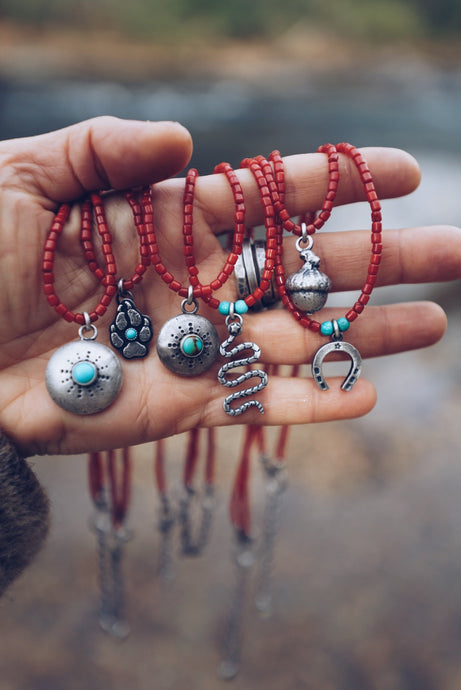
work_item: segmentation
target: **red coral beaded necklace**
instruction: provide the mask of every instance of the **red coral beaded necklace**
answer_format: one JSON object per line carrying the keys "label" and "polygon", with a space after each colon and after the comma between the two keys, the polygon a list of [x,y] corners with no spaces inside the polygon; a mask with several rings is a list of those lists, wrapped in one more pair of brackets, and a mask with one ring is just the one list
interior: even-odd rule
{"label": "red coral beaded necklace", "polygon": [[93,193],[90,198],[83,202],[81,224],[84,243],[88,242],[86,233],[91,232],[92,210],[94,209],[99,233],[101,237],[105,264],[105,273],[96,263],[92,246],[84,244],[85,255],[94,273],[105,286],[104,293],[94,310],[90,312],[73,312],[58,298],[54,286],[54,261],[57,242],[69,217],[70,209],[69,204],[63,204],[58,211],[47,237],[42,263],[44,290],[49,304],[67,321],[80,324],[79,334],[80,340],[69,343],[61,347],[53,354],[48,363],[45,376],[46,386],[51,397],[63,409],[76,414],[93,414],[105,409],[116,399],[122,383],[122,373],[119,361],[111,349],[102,344],[95,342],[97,330],[93,323],[105,313],[116,291],[116,265],[111,246],[112,238],[106,222],[103,204],[99,195]]}
{"label": "red coral beaded necklace", "polygon": [[[266,266],[259,286],[243,300],[234,302],[220,301],[213,296],[214,292],[223,286],[233,272],[242,248],[245,231],[245,209],[243,191],[237,176],[228,163],[221,163],[214,171],[226,175],[232,191],[235,205],[232,248],[223,267],[214,280],[205,285],[201,283],[194,255],[193,226],[193,205],[196,181],[198,174],[195,169],[189,170],[186,177],[183,201],[183,236],[185,260],[189,278],[189,287],[185,288],[164,266],[157,251],[153,261],[157,272],[170,288],[181,294],[187,294],[181,305],[183,313],[169,320],[160,330],[157,341],[157,352],[162,363],[173,372],[183,376],[195,376],[208,370],[215,361],[218,352],[229,360],[218,371],[218,380],[223,386],[233,388],[257,376],[261,381],[256,385],[231,393],[224,399],[224,411],[231,416],[240,415],[254,405],[262,414],[264,410],[259,400],[247,400],[236,407],[232,403],[241,398],[247,398],[263,389],[267,384],[267,375],[262,369],[253,369],[233,378],[229,378],[228,372],[237,367],[249,365],[258,360],[262,351],[256,344],[247,342],[232,347],[234,339],[241,333],[242,315],[262,296],[269,285],[274,263],[266,251]],[[197,314],[199,298],[225,316],[229,334],[228,338],[220,345],[216,329],[208,320]],[[245,350],[252,350],[253,355],[237,359],[232,359]]]}
{"label": "red coral beaded necklace", "polygon": [[[321,212],[308,223],[295,224],[291,219],[283,203],[284,183],[283,162],[278,151],[274,151],[270,157],[274,167],[263,157],[243,161],[242,165],[250,168],[259,186],[261,195],[266,197],[266,213],[271,219],[275,211],[279,219],[279,242],[275,262],[275,270],[277,287],[282,302],[302,326],[332,338],[331,342],[319,348],[312,361],[312,373],[317,384],[323,391],[329,388],[323,372],[323,361],[332,352],[344,352],[351,360],[351,367],[340,388],[349,392],[361,373],[361,355],[351,343],[343,341],[343,334],[363,310],[369,299],[376,281],[382,250],[382,225],[381,208],[370,171],[361,153],[352,145],[343,143],[336,146],[328,144],[319,148],[318,152],[328,154],[329,182]],[[358,170],[371,210],[371,255],[366,279],[359,298],[345,316],[321,323],[312,318],[307,314],[321,309],[325,303],[330,281],[318,268],[320,261],[312,251],[312,235],[325,224],[331,213],[339,182],[339,152],[351,158]],[[286,278],[282,258],[281,228],[298,236],[296,246],[306,265],[296,273]],[[267,185],[261,185],[260,179],[264,179]]]}
{"label": "red coral beaded necklace", "polygon": [[[141,209],[132,192],[127,192],[126,197],[131,207],[139,237],[140,249],[140,259],[129,281],[119,280],[117,289],[117,269],[112,247],[113,238],[107,223],[102,197],[94,192],[82,202],[81,213],[80,240],[84,256],[90,270],[104,287],[104,293],[93,311],[75,313],[61,302],[55,291],[53,273],[56,247],[70,213],[70,206],[64,203],[57,213],[46,240],[42,264],[44,291],[49,303],[65,320],[79,324],[80,342],[70,343],[57,350],[49,361],[46,372],[46,385],[51,396],[60,407],[76,414],[92,414],[106,409],[117,397],[122,381],[122,373],[120,365],[112,350],[99,343],[95,343],[97,332],[94,322],[105,314],[114,296],[117,295],[118,306],[116,315],[110,327],[110,342],[125,358],[130,359],[146,356],[153,331],[150,319],[136,308],[131,295],[127,290],[141,281],[146,269],[150,265],[151,239],[141,221]],[[93,215],[101,238],[105,269],[98,264],[92,237]]]}

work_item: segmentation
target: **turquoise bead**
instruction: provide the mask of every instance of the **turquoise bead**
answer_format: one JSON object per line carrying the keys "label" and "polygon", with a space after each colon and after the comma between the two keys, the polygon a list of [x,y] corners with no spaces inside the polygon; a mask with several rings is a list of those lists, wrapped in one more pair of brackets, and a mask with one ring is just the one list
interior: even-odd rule
{"label": "turquoise bead", "polygon": [[249,307],[248,306],[244,300],[237,300],[235,303],[234,308],[236,313],[240,315],[244,314],[248,311]]}
{"label": "turquoise bead", "polygon": [[322,323],[320,327],[320,331],[322,335],[330,336],[332,335],[334,331],[333,324],[331,321],[327,321]]}
{"label": "turquoise bead", "polygon": [[201,352],[203,348],[203,342],[199,336],[195,335],[190,335],[183,338],[180,346],[183,353],[187,356],[193,357],[198,356]]}
{"label": "turquoise bead", "polygon": [[128,340],[132,340],[136,339],[137,335],[137,333],[136,329],[132,328],[128,328],[125,332],[125,335]]}
{"label": "turquoise bead", "polygon": [[[320,331],[322,335],[331,336],[334,332],[333,321],[327,321],[322,323],[320,327]],[[348,330],[350,326],[350,322],[345,317],[341,317],[336,320],[338,327],[341,332]]]}
{"label": "turquoise bead", "polygon": [[82,361],[75,364],[72,370],[72,377],[75,383],[83,386],[87,386],[94,382],[97,376],[97,369],[95,365],[88,361]]}
{"label": "turquoise bead", "polygon": [[230,309],[230,303],[227,301],[221,301],[218,307],[218,309],[219,313],[226,316],[229,315]]}
{"label": "turquoise bead", "polygon": [[344,317],[342,317],[337,319],[338,328],[343,332],[349,329],[350,325],[350,322]]}

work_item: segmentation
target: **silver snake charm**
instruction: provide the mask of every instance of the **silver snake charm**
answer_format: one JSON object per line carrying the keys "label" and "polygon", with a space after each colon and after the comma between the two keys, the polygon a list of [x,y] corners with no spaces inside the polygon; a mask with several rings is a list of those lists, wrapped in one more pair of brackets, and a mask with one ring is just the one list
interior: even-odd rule
{"label": "silver snake charm", "polygon": [[225,412],[231,416],[237,416],[242,414],[251,407],[255,406],[262,415],[264,412],[264,407],[259,401],[255,400],[246,401],[236,408],[230,407],[233,401],[241,398],[245,398],[255,394],[265,388],[268,382],[268,377],[266,372],[261,369],[252,369],[245,372],[233,379],[226,378],[226,374],[231,370],[237,367],[246,366],[258,361],[261,355],[261,349],[255,343],[249,342],[245,342],[238,345],[227,351],[227,349],[241,332],[242,320],[239,315],[234,315],[234,322],[226,318],[226,325],[228,326],[229,336],[220,346],[220,354],[228,359],[232,358],[246,350],[252,350],[254,355],[234,360],[225,363],[218,372],[218,381],[225,387],[233,388],[250,379],[256,377],[260,378],[260,383],[245,389],[232,393],[225,398],[223,405]]}

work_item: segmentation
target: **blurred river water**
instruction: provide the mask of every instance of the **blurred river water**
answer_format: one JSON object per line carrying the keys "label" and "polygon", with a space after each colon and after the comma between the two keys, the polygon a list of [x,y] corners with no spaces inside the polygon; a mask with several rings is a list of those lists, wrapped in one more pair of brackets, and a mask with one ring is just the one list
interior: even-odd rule
{"label": "blurred river water", "polygon": [[[250,601],[246,612],[242,671],[232,687],[297,690],[457,690],[461,687],[461,476],[459,426],[461,383],[459,283],[447,285],[409,286],[377,290],[376,300],[436,299],[447,310],[450,325],[443,341],[430,349],[367,362],[364,374],[376,384],[379,399],[375,410],[364,419],[293,429],[288,453],[289,485],[284,497],[274,571],[274,614],[267,620],[258,617]],[[214,690],[222,686],[215,673],[233,578],[230,556],[232,536],[227,517],[227,503],[236,460],[228,450],[239,445],[240,433],[227,429],[219,432],[218,507],[210,548],[201,559],[178,563],[176,581],[163,589],[156,577],[158,537],[155,525],[157,506],[151,475],[152,447],[137,448],[131,524],[137,536],[127,547],[128,615],[133,634],[121,645],[103,635],[96,624],[97,590],[94,536],[86,529],[91,506],[86,495],[85,458],[37,458],[33,465],[51,495],[54,521],[48,546],[0,606],[3,635],[0,652],[1,688],[7,690],[129,690]],[[222,159],[237,166],[242,157],[279,149],[284,155],[314,150],[323,142],[348,140],[359,146],[386,145],[407,148],[420,162],[424,176],[420,189],[410,197],[383,202],[385,228],[461,222],[461,69],[443,71],[420,64],[396,63],[353,74],[346,78],[298,79],[296,83],[251,84],[244,80],[179,81],[126,84],[104,81],[4,79],[0,86],[0,138],[32,135],[100,114],[143,119],[175,119],[190,127],[196,145],[192,163],[204,174]],[[359,204],[335,211],[331,229],[367,227],[367,210]],[[252,486],[255,522],[261,519],[264,492],[260,471],[255,465]],[[178,471],[184,440],[167,441],[170,472]]]}

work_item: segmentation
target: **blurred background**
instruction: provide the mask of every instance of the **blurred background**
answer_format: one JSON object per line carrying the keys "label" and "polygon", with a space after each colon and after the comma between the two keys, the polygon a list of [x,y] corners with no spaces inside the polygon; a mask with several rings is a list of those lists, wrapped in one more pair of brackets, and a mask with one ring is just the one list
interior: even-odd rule
{"label": "blurred background", "polygon": [[[385,228],[461,222],[461,3],[451,0],[201,0],[0,0],[0,138],[34,135],[103,113],[131,118],[179,120],[191,130],[196,145],[192,163],[204,174],[223,159],[237,167],[241,158],[279,148],[284,155],[313,150],[326,141],[350,141],[358,146],[387,145],[406,148],[420,160],[424,181],[413,196],[383,203]],[[363,420],[293,428],[288,448],[288,486],[283,495],[272,577],[273,615],[259,616],[253,604],[258,567],[249,568],[242,638],[242,668],[232,687],[297,690],[457,690],[461,687],[461,477],[459,431],[461,389],[459,283],[446,285],[410,286],[379,290],[373,300],[436,299],[448,311],[449,329],[443,341],[431,349],[366,363],[365,375],[375,383],[380,398],[374,411]],[[86,458],[36,458],[34,466],[52,499],[53,525],[46,549],[1,603],[0,683],[2,690],[132,690],[214,690],[224,685],[217,675],[235,579],[232,536],[227,507],[241,442],[240,429],[219,431],[216,513],[208,549],[200,559],[179,559],[176,541],[172,551],[175,580],[165,586],[158,577],[160,542],[156,523],[159,505],[153,482],[151,445],[136,449],[132,508],[129,521],[135,537],[127,544],[123,567],[126,583],[126,617],[133,632],[123,643],[116,641],[99,630],[95,535],[88,528],[92,507],[86,491]],[[256,457],[250,483],[256,545],[261,534],[265,491],[264,479]],[[368,227],[367,212],[360,204],[335,211],[329,229]],[[185,439],[167,441],[167,469],[172,486],[178,480]]]}

